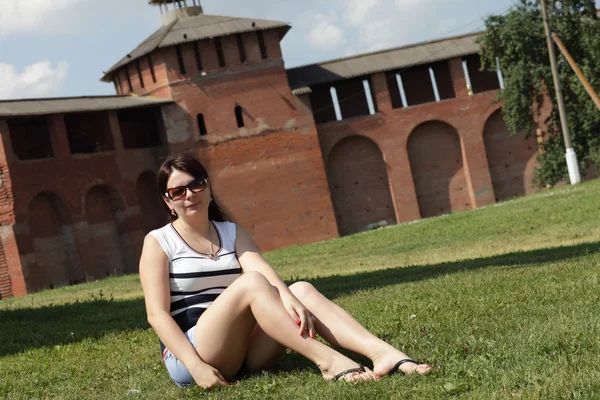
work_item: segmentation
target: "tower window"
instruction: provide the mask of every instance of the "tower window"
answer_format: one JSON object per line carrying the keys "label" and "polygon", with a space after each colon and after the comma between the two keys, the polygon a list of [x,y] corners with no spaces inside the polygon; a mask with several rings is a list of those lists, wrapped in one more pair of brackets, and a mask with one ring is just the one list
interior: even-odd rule
{"label": "tower window", "polygon": [[151,54],[148,54],[148,61],[150,68],[151,75],[152,77],[153,83],[156,83],[156,78],[155,74],[154,65],[152,59]]}
{"label": "tower window", "polygon": [[198,71],[204,70],[203,69],[203,68],[201,56],[200,54],[198,41],[194,41],[196,42],[193,42],[193,47],[196,63]]}
{"label": "tower window", "polygon": [[237,105],[235,108],[235,114],[238,127],[239,128],[241,128],[245,126],[243,115],[243,111],[241,106]]}
{"label": "tower window", "polygon": [[120,78],[118,74],[115,74],[115,85],[117,93],[118,94],[122,94],[122,86]]}
{"label": "tower window", "polygon": [[131,82],[129,71],[129,67],[127,64],[124,68],[125,76],[126,76],[126,80],[128,84],[129,92],[132,92],[133,90],[133,88]]}
{"label": "tower window", "polygon": [[136,62],[136,68],[140,83],[142,89],[143,88],[145,87],[143,78],[139,59],[137,59]]}
{"label": "tower window", "polygon": [[197,116],[197,120],[199,128],[200,136],[204,136],[207,135],[207,130],[205,122],[204,115],[201,113],[200,112]]}
{"label": "tower window", "polygon": [[225,62],[223,50],[221,40],[220,38],[214,38],[214,42],[217,54],[219,64],[220,68],[225,66]]}
{"label": "tower window", "polygon": [[263,59],[267,59],[268,57],[267,51],[265,43],[264,38],[262,31],[257,31],[258,42],[259,44],[261,56]]}
{"label": "tower window", "polygon": [[247,60],[246,54],[244,46],[242,34],[237,34],[236,36],[239,53],[241,63],[245,63]]}
{"label": "tower window", "polygon": [[186,71],[182,53],[180,45],[176,45],[176,50],[177,58],[179,66],[180,72],[183,75],[187,74],[186,73]]}

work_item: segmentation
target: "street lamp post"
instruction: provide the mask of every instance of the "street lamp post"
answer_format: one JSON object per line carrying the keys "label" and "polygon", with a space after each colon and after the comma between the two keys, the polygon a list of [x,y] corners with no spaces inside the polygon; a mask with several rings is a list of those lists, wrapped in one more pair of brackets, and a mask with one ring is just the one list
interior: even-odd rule
{"label": "street lamp post", "polygon": [[[580,183],[581,179],[577,157],[572,145],[569,130],[564,99],[562,92],[561,84],[558,72],[556,57],[554,49],[554,45],[552,40],[548,14],[546,6],[546,0],[541,0],[541,5],[545,31],[551,66],[560,118],[562,131],[566,150],[566,158],[570,181],[572,185]],[[560,1],[555,1],[552,8],[563,11],[563,3]]]}

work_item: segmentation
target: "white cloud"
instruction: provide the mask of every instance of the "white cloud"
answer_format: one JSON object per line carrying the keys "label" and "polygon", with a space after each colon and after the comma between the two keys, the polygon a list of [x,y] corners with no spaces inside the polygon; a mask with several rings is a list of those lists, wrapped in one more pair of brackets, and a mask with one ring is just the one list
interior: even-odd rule
{"label": "white cloud", "polygon": [[354,26],[359,25],[366,21],[368,17],[371,10],[375,8],[381,4],[381,0],[350,0],[347,2],[347,6],[344,18],[346,24]]}
{"label": "white cloud", "polygon": [[378,50],[395,45],[396,38],[392,35],[389,34],[394,31],[394,27],[392,21],[387,19],[373,20],[372,23],[364,25],[360,31],[361,40],[367,47],[368,51],[373,51]]}
{"label": "white cloud", "polygon": [[64,19],[71,15],[72,8],[78,4],[88,0],[0,0],[0,38],[15,34],[32,32],[43,33],[58,31],[65,31],[69,28],[64,23]]}
{"label": "white cloud", "polygon": [[44,60],[25,67],[21,73],[12,65],[4,63],[0,63],[0,99],[28,98],[37,97],[44,97],[52,95],[64,84],[68,73],[68,62],[58,62],[54,68],[49,60]]}
{"label": "white cloud", "polygon": [[335,48],[339,46],[345,42],[344,33],[343,29],[337,25],[337,17],[335,13],[331,13],[330,15],[318,14],[314,18],[316,22],[307,34],[307,39],[309,44],[314,47],[324,50]]}

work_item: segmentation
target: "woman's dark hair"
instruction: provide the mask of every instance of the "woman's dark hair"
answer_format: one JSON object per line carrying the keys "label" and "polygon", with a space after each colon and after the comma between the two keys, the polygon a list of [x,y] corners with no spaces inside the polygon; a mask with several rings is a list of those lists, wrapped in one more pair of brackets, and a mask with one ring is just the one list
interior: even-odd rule
{"label": "woman's dark hair", "polygon": [[[157,186],[158,194],[162,197],[166,191],[167,187],[167,183],[174,169],[187,173],[196,179],[203,178],[208,179],[208,175],[204,166],[196,159],[187,155],[168,156],[159,169],[157,176]],[[213,192],[213,198],[210,203],[208,210],[208,216],[210,220],[221,222],[227,220],[224,212],[215,201]],[[171,215],[170,209],[161,198],[162,203],[169,215],[172,222],[179,217]]]}

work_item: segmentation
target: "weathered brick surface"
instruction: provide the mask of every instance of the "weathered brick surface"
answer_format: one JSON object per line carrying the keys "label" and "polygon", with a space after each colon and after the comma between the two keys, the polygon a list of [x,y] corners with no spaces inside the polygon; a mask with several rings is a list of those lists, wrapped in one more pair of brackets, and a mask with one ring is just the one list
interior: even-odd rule
{"label": "weathered brick surface", "polygon": [[[460,59],[449,60],[449,70],[456,98],[404,108],[393,109],[389,89],[396,87],[395,82],[388,83],[384,72],[372,75],[371,80],[379,112],[375,115],[347,119],[318,125],[319,138],[326,166],[331,155],[336,153],[339,144],[350,138],[365,137],[376,143],[387,166],[389,186],[398,222],[410,221],[426,216],[475,208],[495,202],[494,184],[502,191],[501,198],[505,198],[505,193],[530,193],[533,189],[529,185],[535,165],[536,148],[532,144],[532,139],[527,141],[522,137],[512,137],[508,135],[499,110],[502,104],[495,104],[496,90],[469,95]],[[366,221],[355,215],[355,209],[342,212],[336,205],[336,213],[343,218],[354,220],[357,226],[378,222],[375,216]],[[358,165],[354,166],[349,165],[345,171],[327,169],[330,185],[343,179],[343,173],[354,173],[360,169]],[[366,192],[368,197],[383,196],[377,201],[384,205],[388,191],[381,190]],[[507,154],[512,167],[499,169],[500,160],[504,160]],[[346,157],[353,158],[353,150],[347,150]],[[494,181],[490,172],[490,167],[494,173]],[[380,165],[372,160],[373,165]]]}
{"label": "weathered brick surface", "polygon": [[[524,132],[516,137],[511,137],[500,111],[496,111],[487,121],[484,130],[484,140],[496,201],[500,201],[533,193],[536,189],[531,185],[534,174],[534,170],[537,164],[536,157],[539,152],[535,130],[527,140]],[[522,146],[515,146],[516,138],[522,142]]]}
{"label": "weathered brick surface", "polygon": [[[190,150],[205,163],[211,176],[216,196],[231,216],[249,231],[262,249],[308,243],[338,236],[315,127],[310,110],[297,98],[291,95],[285,71],[281,62],[270,60],[259,66],[239,66],[235,74],[215,74],[208,78],[198,78],[172,84],[172,95],[178,106],[164,113],[171,154]],[[203,113],[208,135],[200,138],[196,115]],[[245,127],[238,128],[234,112],[236,104],[242,107]]]}
{"label": "weathered brick surface", "polygon": [[340,235],[346,235],[362,231],[372,224],[396,224],[396,218],[390,188],[386,165],[380,150],[374,142],[362,136],[351,136],[339,142],[332,151],[328,159],[327,167],[329,182],[329,187],[334,205]]}

